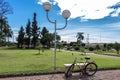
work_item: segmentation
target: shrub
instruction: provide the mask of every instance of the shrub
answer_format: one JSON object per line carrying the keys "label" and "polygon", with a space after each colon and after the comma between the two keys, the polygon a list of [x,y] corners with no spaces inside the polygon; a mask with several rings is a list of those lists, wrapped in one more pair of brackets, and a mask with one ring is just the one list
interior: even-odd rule
{"label": "shrub", "polygon": [[74,46],[74,50],[80,50],[80,47],[78,46]]}
{"label": "shrub", "polygon": [[94,48],[93,47],[89,47],[89,51],[94,51]]}
{"label": "shrub", "polygon": [[81,53],[82,52],[85,52],[85,49],[84,48],[80,48]]}

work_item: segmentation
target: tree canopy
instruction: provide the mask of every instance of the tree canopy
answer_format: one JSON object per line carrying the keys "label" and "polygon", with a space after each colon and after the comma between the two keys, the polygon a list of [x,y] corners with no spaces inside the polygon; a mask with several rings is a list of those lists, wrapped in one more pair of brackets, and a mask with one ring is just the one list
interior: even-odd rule
{"label": "tree canopy", "polygon": [[12,8],[9,3],[4,1],[5,0],[0,0],[0,18],[5,18],[6,16],[5,15],[13,13]]}
{"label": "tree canopy", "polygon": [[13,37],[12,36],[13,33],[11,28],[9,24],[8,23],[6,15],[9,14],[13,13],[12,12],[12,9],[9,3],[4,1],[5,0],[0,0],[0,45],[2,45],[4,41],[6,44],[6,40],[8,36],[8,43],[9,41],[9,37]]}

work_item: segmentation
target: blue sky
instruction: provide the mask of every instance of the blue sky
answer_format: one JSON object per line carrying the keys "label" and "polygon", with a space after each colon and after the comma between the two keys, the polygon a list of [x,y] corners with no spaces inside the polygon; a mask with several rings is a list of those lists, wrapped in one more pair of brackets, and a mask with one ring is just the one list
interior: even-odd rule
{"label": "blue sky", "polygon": [[46,27],[50,32],[54,32],[54,25],[48,22],[46,18],[46,14],[42,6],[43,2],[49,1],[52,5],[52,9],[49,12],[49,16],[52,21],[57,20],[57,27],[63,27],[65,23],[65,21],[61,14],[64,9],[66,9],[70,10],[71,14],[71,15],[68,21],[68,27],[63,30],[57,31],[58,34],[61,35],[61,39],[68,42],[72,41],[76,41],[76,36],[77,32],[84,32],[85,39],[84,42],[86,42],[87,35],[89,34],[89,42],[92,43],[109,43],[120,42],[120,4],[120,0],[79,0],[6,0],[4,1],[9,2],[13,9],[13,14],[11,14],[7,15],[9,24],[11,25],[12,29],[14,32],[14,36],[16,37],[21,26],[27,27],[26,26],[26,22],[27,24],[28,19],[30,19],[32,23],[33,17],[33,13],[36,12],[37,14],[37,19],[39,27],[42,29],[42,27]]}

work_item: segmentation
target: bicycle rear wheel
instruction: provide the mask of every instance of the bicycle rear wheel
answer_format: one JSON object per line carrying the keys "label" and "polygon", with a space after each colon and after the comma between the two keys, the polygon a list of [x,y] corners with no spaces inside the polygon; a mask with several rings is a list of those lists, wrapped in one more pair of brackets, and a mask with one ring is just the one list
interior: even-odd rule
{"label": "bicycle rear wheel", "polygon": [[72,64],[65,73],[65,77],[68,77],[72,76],[72,71],[74,67],[74,64]]}
{"label": "bicycle rear wheel", "polygon": [[86,65],[84,71],[85,69],[85,74],[89,76],[90,76],[94,75],[97,71],[97,65],[93,62],[91,62]]}

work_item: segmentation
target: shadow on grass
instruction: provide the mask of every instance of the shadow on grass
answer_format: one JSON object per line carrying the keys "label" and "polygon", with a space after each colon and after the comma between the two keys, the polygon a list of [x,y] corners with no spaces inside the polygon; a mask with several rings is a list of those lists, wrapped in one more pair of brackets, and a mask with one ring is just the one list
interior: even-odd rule
{"label": "shadow on grass", "polygon": [[44,55],[41,53],[35,53],[37,54],[33,54],[36,55]]}

